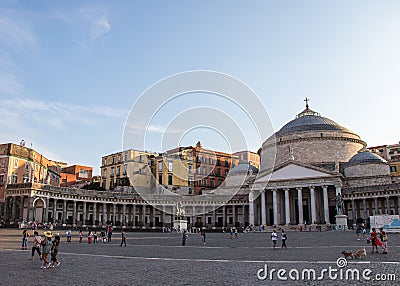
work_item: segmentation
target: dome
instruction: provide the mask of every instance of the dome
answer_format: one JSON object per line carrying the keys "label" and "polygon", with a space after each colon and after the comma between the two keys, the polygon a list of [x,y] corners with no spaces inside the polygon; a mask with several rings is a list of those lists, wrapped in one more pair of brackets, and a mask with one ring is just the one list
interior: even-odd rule
{"label": "dome", "polygon": [[277,136],[281,136],[288,135],[296,133],[304,132],[308,132],[331,131],[342,132],[354,134],[355,133],[346,128],[327,118],[323,117],[318,113],[308,108],[308,105],[305,110],[296,116],[296,118],[285,125],[277,132],[274,134]]}
{"label": "dome", "polygon": [[382,163],[386,164],[388,162],[387,161],[378,155],[369,151],[362,151],[355,155],[349,160],[348,164],[350,165],[354,165],[366,163]]}

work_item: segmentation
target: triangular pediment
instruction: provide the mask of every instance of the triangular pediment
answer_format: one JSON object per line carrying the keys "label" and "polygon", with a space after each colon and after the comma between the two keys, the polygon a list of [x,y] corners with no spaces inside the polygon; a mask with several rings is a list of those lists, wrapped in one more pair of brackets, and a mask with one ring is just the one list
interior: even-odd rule
{"label": "triangular pediment", "polygon": [[333,175],[328,172],[324,172],[311,167],[299,165],[297,164],[291,163],[274,170],[270,177],[269,181],[276,181],[287,180],[300,179],[313,178],[330,177]]}

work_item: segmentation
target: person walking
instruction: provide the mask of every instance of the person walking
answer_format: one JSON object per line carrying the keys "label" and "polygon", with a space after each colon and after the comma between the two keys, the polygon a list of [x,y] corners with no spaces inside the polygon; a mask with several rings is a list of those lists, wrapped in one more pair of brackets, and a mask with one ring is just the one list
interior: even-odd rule
{"label": "person walking", "polygon": [[108,228],[107,236],[108,238],[107,242],[110,243],[111,243],[112,239],[112,236],[113,228],[111,224]]}
{"label": "person walking", "polygon": [[388,238],[386,232],[382,229],[384,228],[380,228],[380,239],[382,243],[382,254],[387,254],[387,244]]}
{"label": "person walking", "polygon": [[372,228],[371,236],[370,240],[371,240],[372,249],[372,253],[378,253],[378,246],[380,246],[382,245],[377,236],[377,233],[375,228]]}
{"label": "person walking", "polygon": [[238,228],[235,227],[234,234],[235,232],[235,238],[238,239]]}
{"label": "person walking", "polygon": [[24,229],[22,235],[22,248],[23,250],[27,250],[28,240],[29,235],[30,237],[28,230],[26,229]]}
{"label": "person walking", "polygon": [[122,247],[123,243],[125,248],[126,246],[126,235],[125,231],[122,231],[121,236],[121,242],[120,246]]}
{"label": "person walking", "polygon": [[56,233],[54,237],[54,239],[52,243],[51,250],[51,258],[52,264],[49,266],[52,268],[57,267],[61,264],[60,263],[57,258],[58,250],[60,242],[60,238],[59,233]]}
{"label": "person walking", "polygon": [[271,239],[273,243],[273,249],[277,248],[276,247],[278,236],[275,230],[275,228],[271,234]]}
{"label": "person walking", "polygon": [[83,235],[82,228],[79,233],[79,243],[81,243],[83,238]]}
{"label": "person walking", "polygon": [[182,246],[185,246],[186,244],[186,240],[188,236],[188,235],[186,230],[183,231],[182,242]]}
{"label": "person walking", "polygon": [[98,242],[97,232],[95,231],[94,230],[93,237],[93,244],[97,244]]}
{"label": "person walking", "polygon": [[32,257],[31,259],[33,260],[34,258],[35,250],[38,254],[41,261],[42,260],[40,246],[41,248],[41,243],[42,239],[40,235],[39,237],[38,231],[34,231],[34,242],[32,248],[32,253],[31,251]]}
{"label": "person walking", "polygon": [[92,240],[92,232],[90,231],[89,230],[87,238],[88,240],[88,244],[91,244]]}
{"label": "person walking", "polygon": [[72,232],[71,229],[68,229],[66,232],[67,239],[67,243],[71,243],[72,236]]}
{"label": "person walking", "polygon": [[288,249],[287,248],[286,244],[287,236],[284,230],[282,230],[281,238],[282,242],[282,248]]}
{"label": "person walking", "polygon": [[233,239],[233,234],[234,232],[233,227],[230,227],[230,239]]}
{"label": "person walking", "polygon": [[45,236],[41,243],[42,247],[42,252],[43,266],[40,267],[43,269],[47,268],[51,265],[50,264],[48,260],[48,255],[50,254],[51,250],[52,240],[51,242],[52,234],[50,231],[46,231],[45,233],[44,231],[44,236]]}
{"label": "person walking", "polygon": [[204,244],[206,244],[206,236],[205,229],[202,229],[200,233],[201,237],[201,242]]}

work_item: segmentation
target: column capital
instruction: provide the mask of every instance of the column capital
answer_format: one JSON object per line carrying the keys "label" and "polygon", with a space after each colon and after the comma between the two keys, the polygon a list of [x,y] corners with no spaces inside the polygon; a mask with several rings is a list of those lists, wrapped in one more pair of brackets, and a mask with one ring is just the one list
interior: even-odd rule
{"label": "column capital", "polygon": [[304,189],[301,187],[297,187],[295,188],[299,191],[302,191]]}
{"label": "column capital", "polygon": [[311,190],[315,190],[315,186],[309,186],[310,191]]}
{"label": "column capital", "polygon": [[289,188],[285,188],[283,189],[285,192],[291,190]]}
{"label": "column capital", "polygon": [[277,192],[279,190],[275,188],[276,189],[271,189],[272,192]]}
{"label": "column capital", "polygon": [[322,185],[323,190],[324,189],[327,189],[328,187],[328,185]]}

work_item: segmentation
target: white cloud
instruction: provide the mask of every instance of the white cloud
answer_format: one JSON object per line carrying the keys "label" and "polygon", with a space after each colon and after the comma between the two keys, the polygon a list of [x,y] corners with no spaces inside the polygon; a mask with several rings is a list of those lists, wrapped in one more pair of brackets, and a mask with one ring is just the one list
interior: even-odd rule
{"label": "white cloud", "polygon": [[107,18],[103,16],[99,19],[93,21],[91,29],[91,40],[94,40],[99,38],[106,34],[109,30],[110,32],[111,27]]}
{"label": "white cloud", "polygon": [[8,127],[22,125],[23,121],[25,126],[27,122],[31,122],[33,121],[41,123],[45,122],[52,127],[60,129],[64,127],[65,124],[74,122],[90,126],[95,126],[104,122],[105,118],[111,119],[114,118],[123,118],[126,114],[128,110],[117,109],[106,106],[84,106],[61,102],[50,102],[36,99],[18,98],[5,98],[0,100],[0,114],[4,115],[4,120],[0,121],[0,124]]}
{"label": "white cloud", "polygon": [[36,37],[32,31],[32,27],[30,25],[19,19],[17,21],[8,17],[2,16],[0,14],[0,41],[7,45],[9,47],[15,50],[22,52],[26,50],[26,48],[36,44]]}

